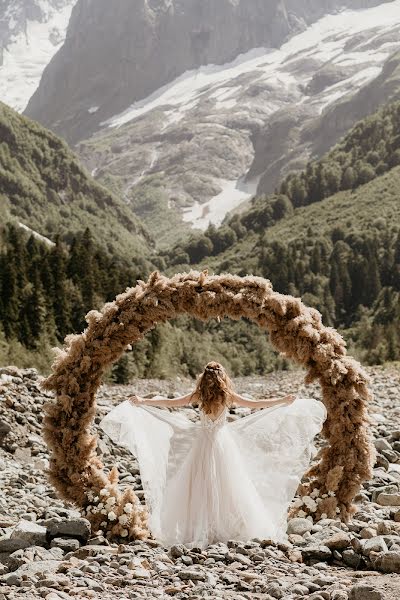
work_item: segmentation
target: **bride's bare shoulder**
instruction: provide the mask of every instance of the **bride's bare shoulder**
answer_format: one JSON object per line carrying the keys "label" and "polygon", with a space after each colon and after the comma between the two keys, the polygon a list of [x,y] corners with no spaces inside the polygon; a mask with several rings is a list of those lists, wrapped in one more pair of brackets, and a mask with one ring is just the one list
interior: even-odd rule
{"label": "bride's bare shoulder", "polygon": [[231,392],[229,395],[228,400],[229,407],[234,407],[239,405],[240,404],[241,396],[235,392]]}
{"label": "bride's bare shoulder", "polygon": [[189,394],[190,402],[190,404],[197,405],[199,402],[199,396],[197,392],[197,391],[192,392],[194,393]]}

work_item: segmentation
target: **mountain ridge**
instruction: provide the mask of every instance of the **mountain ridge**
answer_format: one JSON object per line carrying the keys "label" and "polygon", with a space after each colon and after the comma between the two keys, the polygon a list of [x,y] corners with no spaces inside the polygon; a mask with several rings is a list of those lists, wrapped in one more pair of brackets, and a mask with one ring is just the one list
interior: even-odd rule
{"label": "mountain ridge", "polygon": [[[26,113],[65,137],[68,141],[74,143],[96,131],[101,123],[190,69],[208,64],[229,62],[242,53],[261,46],[278,47],[289,34],[304,28],[306,22],[311,23],[328,12],[342,7],[363,8],[380,4],[379,0],[326,0],[322,2],[275,0],[268,4],[253,0],[222,0],[217,3],[205,0],[200,4],[195,0],[141,0],[133,6],[126,0],[122,0],[115,6],[104,0],[93,3],[88,0],[79,0],[73,9],[64,44],[45,69],[40,85],[27,106]],[[103,76],[107,68],[107,79]]]}

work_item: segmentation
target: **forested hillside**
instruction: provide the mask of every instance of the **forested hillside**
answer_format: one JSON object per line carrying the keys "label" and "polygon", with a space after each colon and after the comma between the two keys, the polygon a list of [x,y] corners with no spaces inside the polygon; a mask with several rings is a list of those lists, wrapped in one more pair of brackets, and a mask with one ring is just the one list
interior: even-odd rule
{"label": "forested hillside", "polygon": [[[98,308],[128,287],[134,286],[138,278],[146,278],[150,271],[119,257],[112,258],[95,241],[89,229],[72,237],[71,245],[66,245],[57,235],[54,246],[50,246],[19,228],[14,221],[0,227],[0,364],[14,364],[27,367],[36,366],[43,372],[48,372],[53,358],[51,347],[62,344],[66,334],[83,331],[86,325],[84,317],[89,310]],[[216,322],[202,323],[181,317],[172,322],[160,325],[140,342],[111,369],[108,375],[118,382],[124,382],[131,376],[168,377],[180,374],[195,376],[209,359],[222,360],[233,374],[263,373],[278,367],[288,367],[287,360],[274,356],[265,333],[246,321],[239,323],[226,320],[222,325]]]}
{"label": "forested hillside", "polygon": [[[359,123],[337,147],[320,161],[310,162],[305,172],[287,177],[275,194],[254,199],[248,211],[232,216],[220,229],[210,225],[204,234],[194,235],[186,242],[159,256],[152,255],[140,222],[124,220],[125,206],[91,180],[62,142],[38,126],[3,108],[0,180],[3,203],[0,243],[0,361],[25,366],[34,364],[47,371],[51,361],[51,346],[60,344],[68,333],[81,331],[85,326],[84,315],[93,308],[98,308],[156,268],[170,273],[187,270],[193,266],[223,272],[259,274],[271,280],[276,290],[297,296],[321,311],[325,324],[337,327],[345,333],[351,352],[368,363],[400,359],[400,106],[398,102]],[[289,368],[288,363],[272,351],[264,332],[247,322],[201,323],[182,317],[172,322],[160,325],[122,359],[109,374],[118,381],[124,381],[130,376],[167,377],[177,373],[195,375],[209,359],[221,360],[234,375],[261,373],[278,367]],[[51,243],[21,229],[19,221],[51,239]]]}
{"label": "forested hillside", "polygon": [[20,115],[0,102],[0,203],[7,203],[11,215],[21,222],[39,233],[52,239],[58,234],[64,242],[71,243],[75,233],[81,231],[86,226],[90,227],[96,240],[111,255],[125,255],[142,262],[149,254],[150,235],[143,226],[122,201],[92,179],[80,164],[65,142],[38,124]]}
{"label": "forested hillside", "polygon": [[194,236],[184,245],[178,246],[167,257],[174,269],[182,269],[186,263],[206,265],[219,272],[254,273],[269,278],[278,291],[304,297],[304,301],[321,311],[325,323],[346,330],[358,348],[364,347],[362,359],[371,363],[400,358],[400,192],[400,103],[396,103],[360,122],[323,160],[311,162],[303,173],[287,176],[275,194],[254,199],[248,211],[229,220],[219,229],[210,226],[204,234]]}

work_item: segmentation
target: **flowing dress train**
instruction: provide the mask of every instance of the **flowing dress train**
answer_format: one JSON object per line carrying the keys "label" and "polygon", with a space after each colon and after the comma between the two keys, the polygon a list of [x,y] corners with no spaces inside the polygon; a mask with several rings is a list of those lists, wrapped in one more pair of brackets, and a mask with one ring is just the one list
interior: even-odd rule
{"label": "flowing dress train", "polygon": [[296,398],[292,404],[259,409],[248,415],[233,421],[227,421],[227,408],[214,420],[200,410],[200,422],[193,423],[183,413],[155,407],[133,405],[127,400],[111,410],[102,420],[100,426],[115,443],[125,446],[137,457],[149,515],[149,527],[152,535],[167,546],[178,543],[203,548],[212,543],[233,539],[246,541],[256,537],[283,541],[287,540],[286,527],[287,511],[315,450],[314,437],[320,432],[327,413],[324,404],[312,398]]}

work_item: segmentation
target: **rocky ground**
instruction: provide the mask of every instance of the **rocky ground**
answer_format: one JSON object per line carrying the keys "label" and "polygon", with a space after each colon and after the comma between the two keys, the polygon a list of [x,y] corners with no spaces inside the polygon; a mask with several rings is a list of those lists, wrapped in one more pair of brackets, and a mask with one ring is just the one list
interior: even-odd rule
{"label": "rocky ground", "polygon": [[[370,367],[375,397],[371,410],[378,457],[373,480],[366,483],[358,498],[359,511],[349,525],[327,519],[315,524],[306,519],[293,519],[288,523],[289,543],[276,545],[266,540],[254,540],[244,543],[232,541],[211,546],[205,551],[180,547],[166,548],[154,541],[117,545],[106,542],[73,507],[59,500],[46,479],[48,460],[47,449],[40,436],[43,403],[50,395],[40,390],[40,377],[34,369],[0,368],[0,600],[12,600],[19,597],[55,600],[71,598],[116,598],[120,599],[156,598],[196,599],[205,598],[315,600],[396,600],[400,597],[400,451],[399,402],[400,367],[394,365],[389,368]],[[301,372],[294,371],[271,375],[266,378],[242,378],[235,381],[237,391],[259,397],[291,393],[318,398],[319,388],[303,386]],[[98,421],[110,408],[131,393],[154,395],[158,393],[177,395],[189,390],[191,382],[177,379],[173,381],[137,381],[128,386],[102,386],[98,394]],[[135,459],[123,448],[115,447],[100,433],[98,451],[107,468],[116,463],[123,483],[133,485],[142,499],[140,475]],[[241,418],[239,411],[230,418]],[[194,419],[196,414],[188,409]]]}

